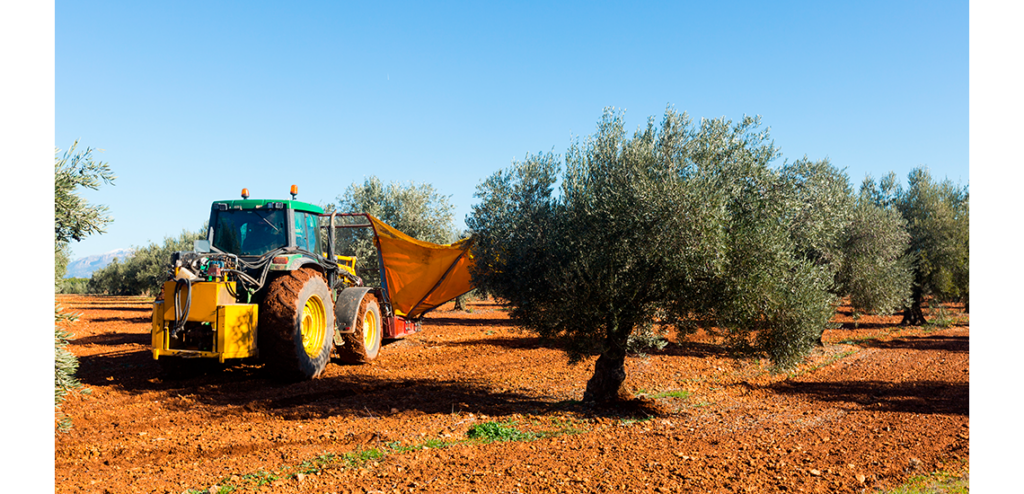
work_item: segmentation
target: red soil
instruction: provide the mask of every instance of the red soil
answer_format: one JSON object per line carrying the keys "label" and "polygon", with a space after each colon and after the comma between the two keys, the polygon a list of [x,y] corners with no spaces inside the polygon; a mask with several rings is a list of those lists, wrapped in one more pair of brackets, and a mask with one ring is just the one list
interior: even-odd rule
{"label": "red soil", "polygon": [[[384,347],[373,365],[345,365],[334,361],[318,380],[289,385],[272,379],[257,364],[236,365],[204,376],[179,380],[163,379],[149,351],[150,304],[142,298],[57,296],[59,303],[84,315],[69,328],[77,336],[69,348],[80,358],[79,378],[92,394],[71,394],[62,408],[73,420],[72,432],[55,434],[57,492],[232,492],[858,492],[895,487],[916,473],[965,469],[969,454],[969,329],[966,316],[954,311],[965,325],[929,331],[896,326],[900,318],[863,317],[855,329],[848,310],[836,314],[844,329],[825,332],[826,345],[791,374],[773,375],[764,361],[732,355],[711,337],[696,335],[657,351],[627,359],[627,384],[645,399],[621,410],[594,410],[579,403],[595,359],[570,367],[563,353],[529,334],[513,330],[502,308],[492,303],[470,303],[471,313],[450,311],[451,303],[426,317],[422,332]],[[466,438],[472,426],[493,421],[542,434],[531,440],[487,443]],[[387,454],[355,465],[343,456],[374,450]]]}

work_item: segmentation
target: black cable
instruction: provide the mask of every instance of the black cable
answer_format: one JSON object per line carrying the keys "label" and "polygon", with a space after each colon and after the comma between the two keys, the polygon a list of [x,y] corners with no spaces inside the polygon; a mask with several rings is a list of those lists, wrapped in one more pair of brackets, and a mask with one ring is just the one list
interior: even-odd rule
{"label": "black cable", "polygon": [[[171,337],[176,337],[178,333],[184,329],[190,311],[191,297],[191,280],[187,278],[177,278],[174,294],[175,318],[175,323],[171,333]],[[180,292],[182,285],[186,285],[186,297],[184,309],[183,315],[180,305]]]}

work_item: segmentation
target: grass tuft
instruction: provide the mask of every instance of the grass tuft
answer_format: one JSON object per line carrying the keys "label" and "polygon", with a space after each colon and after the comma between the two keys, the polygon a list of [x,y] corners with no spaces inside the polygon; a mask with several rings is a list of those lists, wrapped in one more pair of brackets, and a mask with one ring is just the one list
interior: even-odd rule
{"label": "grass tuft", "polygon": [[690,396],[690,392],[686,390],[671,390],[652,395],[649,397],[654,399],[671,398],[687,399]]}
{"label": "grass tuft", "polygon": [[961,472],[953,472],[942,470],[923,475],[914,476],[903,485],[890,491],[885,491],[885,494],[969,494],[969,473],[966,468]]}
{"label": "grass tuft", "polygon": [[929,312],[931,312],[932,318],[926,322],[925,327],[927,329],[949,328],[956,322],[956,318],[943,306],[940,305],[936,307],[933,306]]}
{"label": "grass tuft", "polygon": [[511,441],[528,440],[536,438],[536,434],[523,432],[514,427],[515,422],[506,422],[504,423],[491,421],[475,425],[469,428],[467,432],[467,437],[471,439],[478,439],[487,442],[504,442]]}

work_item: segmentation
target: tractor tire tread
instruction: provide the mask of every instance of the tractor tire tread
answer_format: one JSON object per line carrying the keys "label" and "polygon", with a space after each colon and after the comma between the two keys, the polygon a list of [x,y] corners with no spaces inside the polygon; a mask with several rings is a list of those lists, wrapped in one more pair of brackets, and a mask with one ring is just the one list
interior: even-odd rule
{"label": "tractor tire tread", "polygon": [[375,348],[367,349],[364,342],[363,331],[363,325],[365,314],[371,304],[376,307],[377,314],[378,334],[383,330],[380,314],[379,303],[375,295],[368,293],[364,297],[360,304],[356,319],[357,326],[354,332],[342,334],[343,345],[336,347],[337,354],[340,361],[349,364],[364,364],[372,362],[377,356],[381,345],[379,337]]}
{"label": "tractor tire tread", "polygon": [[[288,380],[314,379],[321,374],[330,358],[330,348],[333,337],[334,325],[333,306],[326,283],[321,274],[313,269],[300,269],[277,277],[269,283],[265,297],[259,308],[259,342],[260,352],[268,367],[277,375]],[[316,277],[322,281],[326,297],[324,301],[327,314],[327,336],[325,345],[329,350],[318,359],[308,359],[302,354],[301,337],[297,324],[303,307],[299,298],[308,283]]]}

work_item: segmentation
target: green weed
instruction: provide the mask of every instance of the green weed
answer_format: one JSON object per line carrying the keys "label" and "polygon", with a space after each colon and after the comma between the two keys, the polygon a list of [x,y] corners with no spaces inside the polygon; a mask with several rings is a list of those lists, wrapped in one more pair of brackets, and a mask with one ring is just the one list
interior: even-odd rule
{"label": "green weed", "polygon": [[926,322],[925,327],[929,329],[944,328],[948,328],[953,325],[955,319],[949,311],[943,306],[940,305],[936,307],[932,306],[929,311],[932,315],[932,318]]}
{"label": "green weed", "polygon": [[[241,477],[241,480],[245,480],[247,482],[254,482],[257,487],[269,484],[279,479],[279,477],[270,473],[260,470],[251,474],[247,474]],[[225,484],[225,481],[220,482]]]}
{"label": "green weed", "polygon": [[363,450],[361,448],[354,452],[342,455],[342,461],[351,467],[358,467],[370,461],[373,461],[381,459],[385,456],[385,453],[375,448]]}
{"label": "green weed", "polygon": [[672,390],[655,394],[649,397],[654,399],[669,398],[673,398],[686,399],[690,396],[690,392],[686,390]]}
{"label": "green weed", "polygon": [[969,475],[967,470],[960,472],[952,472],[943,470],[913,477],[905,484],[895,489],[886,492],[883,494],[969,494]]}
{"label": "green weed", "polygon": [[457,442],[439,440],[431,438],[421,443],[402,445],[400,441],[396,441],[385,444],[392,454],[400,454],[411,451],[421,450],[425,448],[438,449],[446,447],[454,444]]}
{"label": "green weed", "polygon": [[490,421],[472,426],[467,432],[467,437],[471,439],[478,439],[487,442],[501,442],[525,440],[533,439],[537,436],[532,433],[527,433],[520,431],[514,427],[514,422],[507,422],[503,423]]}

